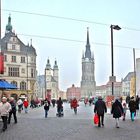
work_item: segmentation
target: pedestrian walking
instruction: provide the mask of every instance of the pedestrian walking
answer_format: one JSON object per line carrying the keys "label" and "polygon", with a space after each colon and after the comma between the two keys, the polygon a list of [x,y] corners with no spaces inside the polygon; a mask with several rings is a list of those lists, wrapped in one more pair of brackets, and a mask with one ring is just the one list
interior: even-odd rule
{"label": "pedestrian walking", "polygon": [[11,106],[11,111],[10,109],[8,120],[8,124],[10,124],[12,115],[13,114],[14,119],[15,123],[17,123],[17,119],[16,112],[17,111],[16,108],[16,103],[13,97],[11,97],[9,102]]}
{"label": "pedestrian walking", "polygon": [[130,100],[129,104],[130,116],[132,121],[134,121],[134,119],[136,111],[136,100],[135,102],[134,97],[131,97]]}
{"label": "pedestrian walking", "polygon": [[125,121],[126,114],[127,108],[125,101],[122,106],[123,106],[123,121]]}
{"label": "pedestrian walking", "polygon": [[123,109],[122,105],[118,99],[116,99],[114,103],[112,105],[111,114],[113,114],[113,118],[115,118],[116,122],[116,128],[119,128],[119,119],[122,115],[123,113]]}
{"label": "pedestrian walking", "polygon": [[74,113],[77,114],[77,108],[79,105],[77,100],[75,96],[74,99],[72,101],[72,108],[74,109]]}
{"label": "pedestrian walking", "polygon": [[63,116],[63,100],[62,102],[61,97],[59,97],[59,99],[57,101],[57,116],[59,117]]}
{"label": "pedestrian walking", "polygon": [[21,111],[23,107],[23,102],[20,98],[17,102],[18,108],[18,113],[21,113]]}
{"label": "pedestrian walking", "polygon": [[139,99],[140,101],[138,94],[136,97],[136,114],[138,117],[139,107]]}
{"label": "pedestrian walking", "polygon": [[101,125],[104,126],[104,113],[108,112],[107,111],[106,105],[104,101],[103,101],[101,96],[99,96],[97,102],[95,103],[94,112],[95,113],[97,113],[99,120],[98,127],[101,127]]}
{"label": "pedestrian walking", "polygon": [[7,102],[7,98],[6,97],[2,97],[2,102],[0,104],[0,115],[2,119],[3,123],[3,126],[2,131],[5,131],[7,128],[7,120],[9,113],[11,109],[11,106],[9,102]]}
{"label": "pedestrian walking", "polygon": [[84,101],[85,106],[86,106],[88,102],[88,98],[85,98]]}
{"label": "pedestrian walking", "polygon": [[47,99],[46,98],[44,107],[45,113],[45,118],[49,117],[48,116],[48,113],[50,105],[50,101]]}
{"label": "pedestrian walking", "polygon": [[23,103],[24,107],[25,113],[28,113],[28,106],[29,104],[26,98]]}

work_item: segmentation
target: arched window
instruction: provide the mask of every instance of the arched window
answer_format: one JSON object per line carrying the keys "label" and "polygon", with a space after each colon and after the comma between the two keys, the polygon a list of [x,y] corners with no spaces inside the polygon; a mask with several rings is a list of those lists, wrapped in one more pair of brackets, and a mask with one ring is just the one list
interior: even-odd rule
{"label": "arched window", "polygon": [[22,81],[20,84],[20,89],[22,90],[26,90],[26,82]]}
{"label": "arched window", "polygon": [[11,84],[15,85],[17,88],[17,82],[16,81],[12,81]]}

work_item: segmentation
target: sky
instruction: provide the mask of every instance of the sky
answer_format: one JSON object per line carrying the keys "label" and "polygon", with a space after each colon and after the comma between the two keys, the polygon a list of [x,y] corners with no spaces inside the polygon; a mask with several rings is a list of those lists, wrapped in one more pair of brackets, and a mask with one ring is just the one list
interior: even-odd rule
{"label": "sky", "polygon": [[81,60],[83,51],[85,51],[86,40],[87,34],[87,27],[89,27],[89,35],[91,50],[94,54],[95,64],[95,75],[96,85],[102,85],[107,83],[111,74],[111,49],[110,24],[119,25],[122,29],[118,31],[113,30],[114,52],[114,74],[117,78],[117,81],[119,81],[127,75],[127,73],[134,70],[133,57],[133,48],[135,48],[136,58],[140,58],[140,20],[139,16],[140,10],[140,0],[134,0],[132,1],[124,0],[58,0],[1,0],[2,16],[2,36],[4,36],[5,31],[5,27],[8,21],[9,14],[11,14],[12,22],[13,29],[18,36],[24,44],[29,44],[32,38],[32,44],[35,48],[37,53],[37,67],[38,75],[44,74],[44,69],[49,57],[52,68],[56,59],[58,64],[59,70],[59,87],[61,90],[65,90],[73,84],[79,88],[82,74],[82,60]]}

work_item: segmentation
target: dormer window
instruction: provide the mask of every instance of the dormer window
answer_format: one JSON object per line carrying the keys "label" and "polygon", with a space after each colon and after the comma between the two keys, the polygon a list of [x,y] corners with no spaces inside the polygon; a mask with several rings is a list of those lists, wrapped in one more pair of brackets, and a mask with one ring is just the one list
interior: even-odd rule
{"label": "dormer window", "polygon": [[15,45],[12,45],[12,50],[15,50]]}

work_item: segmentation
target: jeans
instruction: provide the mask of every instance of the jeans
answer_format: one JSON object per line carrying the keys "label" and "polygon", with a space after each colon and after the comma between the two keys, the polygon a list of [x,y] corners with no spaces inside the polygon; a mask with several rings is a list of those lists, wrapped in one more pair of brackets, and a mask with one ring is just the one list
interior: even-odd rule
{"label": "jeans", "polygon": [[25,109],[25,113],[28,113],[28,108],[27,107],[23,108]]}
{"label": "jeans", "polygon": [[1,116],[3,123],[3,132],[6,128],[7,130],[7,116]]}
{"label": "jeans", "polygon": [[9,112],[8,124],[9,123],[10,124],[12,114],[13,114],[15,123],[17,123],[17,120],[16,111],[13,111]]}
{"label": "jeans", "polygon": [[45,118],[47,118],[48,114],[48,110],[45,110]]}

